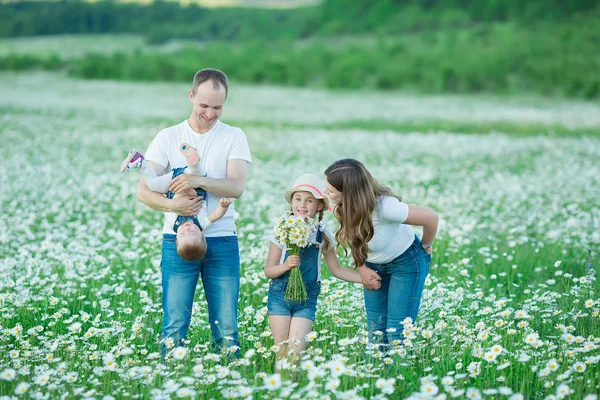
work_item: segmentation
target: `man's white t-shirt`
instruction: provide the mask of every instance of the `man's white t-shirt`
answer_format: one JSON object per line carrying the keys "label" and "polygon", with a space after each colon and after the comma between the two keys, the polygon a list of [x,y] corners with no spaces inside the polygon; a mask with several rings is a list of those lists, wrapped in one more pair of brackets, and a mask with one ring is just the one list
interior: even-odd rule
{"label": "man's white t-shirt", "polygon": [[389,196],[378,196],[375,209],[372,214],[374,229],[374,234],[372,239],[368,243],[369,249],[367,261],[372,263],[381,264],[388,263],[403,253],[408,249],[415,239],[415,234],[411,227],[404,223],[408,217],[408,205],[393,197]]}
{"label": "man's white t-shirt", "polygon": [[[165,168],[165,173],[169,173],[173,169],[187,166],[185,156],[180,150],[180,145],[186,143],[195,148],[200,156],[200,162],[208,178],[219,179],[227,178],[227,162],[232,159],[239,159],[251,163],[251,156],[249,146],[245,135],[242,130],[219,121],[207,132],[203,134],[196,133],[186,120],[179,124],[165,129],[158,133],[150,145],[145,155],[146,159],[155,162]],[[234,218],[235,211],[234,204],[231,204],[226,214],[220,219],[211,224],[204,232],[206,237],[216,237],[236,235],[236,230]],[[176,213],[166,212],[163,233],[176,234],[173,230],[173,222],[176,218]],[[208,192],[206,198],[207,206],[206,213],[208,214],[218,206],[220,198]]]}

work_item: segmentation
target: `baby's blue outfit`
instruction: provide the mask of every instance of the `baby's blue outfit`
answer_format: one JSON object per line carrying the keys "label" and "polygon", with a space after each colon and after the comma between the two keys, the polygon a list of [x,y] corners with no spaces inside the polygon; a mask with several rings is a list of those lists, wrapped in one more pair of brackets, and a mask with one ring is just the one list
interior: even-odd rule
{"label": "baby's blue outfit", "polygon": [[[178,216],[174,224],[173,229],[176,232],[181,225],[188,220],[192,220],[193,223],[198,226],[202,232],[203,228],[200,224],[196,216],[184,216],[178,215]],[[178,176],[182,175],[187,167],[180,168],[174,168],[172,171],[172,180]],[[199,188],[195,188],[196,194],[199,196],[203,196],[203,199],[206,200],[206,190]],[[170,190],[166,195],[169,200],[173,198],[175,194]]]}

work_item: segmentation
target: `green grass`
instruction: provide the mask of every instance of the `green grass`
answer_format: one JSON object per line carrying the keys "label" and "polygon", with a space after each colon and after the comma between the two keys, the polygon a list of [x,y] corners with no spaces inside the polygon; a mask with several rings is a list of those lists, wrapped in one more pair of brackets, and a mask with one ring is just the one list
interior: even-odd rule
{"label": "green grass", "polygon": [[312,124],[259,121],[233,121],[232,125],[243,125],[259,128],[282,129],[324,129],[334,131],[359,130],[380,131],[391,131],[401,133],[410,133],[421,132],[430,133],[443,132],[480,135],[497,133],[517,137],[547,136],[552,137],[565,137],[576,138],[600,136],[600,128],[595,127],[587,128],[571,128],[558,124],[506,122],[476,122],[470,121],[424,120],[400,122],[399,121],[371,120],[360,119],[334,123]]}
{"label": "green grass", "polygon": [[[0,89],[7,95],[0,104],[0,139],[6,154],[0,161],[0,205],[0,313],[0,392],[12,396],[19,384],[29,384],[25,397],[40,393],[50,398],[112,395],[116,398],[178,397],[185,388],[196,391],[196,398],[228,398],[234,390],[252,390],[254,398],[310,397],[312,389],[319,397],[341,398],[354,393],[363,397],[406,398],[430,381],[446,396],[477,388],[484,398],[505,398],[496,391],[520,393],[529,398],[546,398],[567,384],[577,399],[599,391],[600,377],[597,370],[600,323],[599,283],[589,274],[588,261],[597,271],[599,244],[596,215],[600,184],[597,161],[600,149],[598,135],[557,132],[553,110],[560,110],[566,120],[575,120],[582,104],[507,99],[512,105],[549,111],[536,117],[539,134],[518,114],[504,113],[506,123],[480,122],[456,104],[475,104],[477,118],[497,119],[495,101],[478,98],[436,98],[436,110],[455,122],[431,121],[417,106],[429,109],[431,98],[394,94],[326,92],[234,85],[222,118],[244,128],[254,156],[244,195],[235,204],[243,265],[238,318],[242,354],[254,349],[245,359],[227,364],[224,354],[212,355],[203,289],[197,288],[186,356],[181,360],[156,358],[162,319],[159,261],[162,215],[143,206],[135,199],[136,171],[122,176],[117,167],[132,146],[143,150],[161,128],[184,119],[188,111],[185,85],[71,80],[60,74],[0,74]],[[364,161],[375,177],[411,203],[434,208],[442,217],[415,335],[410,346],[388,356],[364,346],[365,314],[361,288],[331,278],[325,267],[314,338],[302,360],[307,370],[283,372],[281,389],[265,389],[264,378],[274,372],[273,342],[264,310],[268,281],[262,274],[269,236],[277,217],[287,209],[281,193],[298,174],[310,172],[320,175],[333,160],[350,156]],[[372,105],[369,114],[380,112],[388,103],[412,104],[414,122],[373,118],[354,123],[366,97]],[[497,343],[505,348],[493,363],[480,358]],[[394,379],[391,393],[382,393],[380,379]],[[348,370],[335,382],[332,369],[341,363]],[[537,332],[540,342],[534,347],[524,339]],[[470,378],[468,369],[481,361],[477,374]],[[587,367],[582,373],[572,371],[579,361]],[[444,387],[444,377],[455,379],[451,387]],[[489,135],[501,125],[508,132]],[[540,373],[556,362],[557,370]],[[51,81],[42,92],[34,90]],[[325,219],[335,228],[331,215]]]}

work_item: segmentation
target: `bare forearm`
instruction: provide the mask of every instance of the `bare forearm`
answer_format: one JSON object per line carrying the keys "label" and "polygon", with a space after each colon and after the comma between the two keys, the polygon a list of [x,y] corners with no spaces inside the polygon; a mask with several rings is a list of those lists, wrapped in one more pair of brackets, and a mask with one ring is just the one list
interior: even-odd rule
{"label": "bare forearm", "polygon": [[156,210],[168,212],[172,210],[169,207],[169,203],[171,200],[165,197],[163,194],[150,190],[142,180],[138,186],[136,193],[137,197],[142,203],[151,208]]}
{"label": "bare forearm", "polygon": [[186,174],[180,175],[172,180],[169,189],[176,194],[188,189],[201,188],[218,197],[229,198],[240,198],[244,190],[244,186],[247,175],[247,162],[236,159],[228,160],[227,167],[227,173],[225,178],[218,179],[190,174]]}
{"label": "bare forearm", "polygon": [[237,180],[228,178],[220,179],[216,179],[205,177],[200,177],[199,179],[200,183],[199,187],[216,196],[221,197],[240,198],[244,190],[244,184]]}
{"label": "bare forearm", "polygon": [[426,244],[432,244],[436,236],[438,228],[439,215],[433,211],[431,211],[431,216],[427,217],[427,222],[423,226],[423,233],[422,242]]}
{"label": "bare forearm", "polygon": [[362,283],[361,277],[359,273],[343,267],[338,268],[340,269],[330,269],[331,273],[337,278],[348,282],[358,283]]}
{"label": "bare forearm", "polygon": [[167,212],[173,212],[179,215],[188,216],[195,216],[199,213],[203,203],[202,196],[190,197],[183,195],[177,195],[172,199],[168,199],[161,194],[150,190],[142,179],[138,186],[137,195],[138,199],[147,206],[156,210]]}
{"label": "bare forearm", "polygon": [[280,264],[279,261],[281,259],[282,251],[276,244],[270,243],[269,251],[267,257],[267,259],[264,270],[265,276],[270,279],[274,279],[279,277],[291,269],[300,265],[300,257],[296,255],[291,255],[285,260],[283,264]]}
{"label": "bare forearm", "polygon": [[228,208],[224,208],[220,206],[216,208],[207,216],[207,217],[210,222],[213,223],[217,220],[221,218],[226,214]]}
{"label": "bare forearm", "polygon": [[267,265],[264,270],[265,276],[270,279],[275,279],[281,276],[286,273],[290,269],[284,264],[279,264],[275,265]]}
{"label": "bare forearm", "polygon": [[359,273],[355,271],[342,267],[335,253],[333,250],[329,250],[326,254],[325,258],[327,266],[332,275],[339,279],[350,282],[358,283],[362,283],[361,277]]}

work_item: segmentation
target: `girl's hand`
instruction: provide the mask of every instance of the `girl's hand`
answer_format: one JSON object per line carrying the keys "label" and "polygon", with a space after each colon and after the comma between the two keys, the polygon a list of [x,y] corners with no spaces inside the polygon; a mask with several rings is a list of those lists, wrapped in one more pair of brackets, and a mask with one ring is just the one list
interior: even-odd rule
{"label": "girl's hand", "polygon": [[429,249],[424,249],[424,252],[427,254],[432,254],[432,247],[427,248]]}
{"label": "girl's hand", "polygon": [[381,286],[381,277],[377,273],[377,272],[364,265],[360,267],[359,266],[358,271],[361,277],[362,282],[365,288],[371,290],[378,290]]}
{"label": "girl's hand", "polygon": [[369,289],[372,290],[379,290],[381,287],[381,282],[380,280],[372,279],[370,280]]}
{"label": "girl's hand", "polygon": [[287,270],[291,270],[291,269],[300,265],[300,257],[296,255],[290,255],[286,260],[283,265],[285,266]]}

